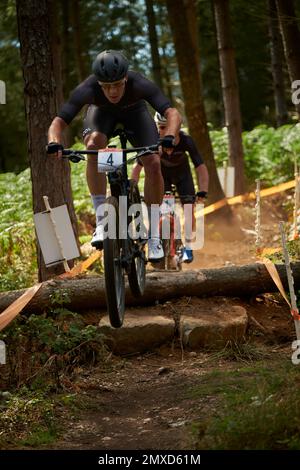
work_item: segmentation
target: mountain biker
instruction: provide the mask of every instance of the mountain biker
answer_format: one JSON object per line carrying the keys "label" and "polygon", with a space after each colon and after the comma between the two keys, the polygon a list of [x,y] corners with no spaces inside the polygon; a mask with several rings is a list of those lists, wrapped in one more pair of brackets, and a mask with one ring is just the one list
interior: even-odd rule
{"label": "mountain biker", "polygon": [[[127,59],[120,51],[106,50],[98,54],[92,65],[93,74],[77,86],[52,122],[49,128],[47,152],[61,159],[62,144],[62,133],[84,105],[88,105],[84,119],[83,141],[87,149],[98,149],[105,148],[117,124],[122,124],[132,137],[128,137],[132,145],[142,147],[157,144],[159,137],[155,123],[146,106],[146,101],[158,112],[166,118],[166,131],[161,143],[163,151],[168,154],[172,153],[174,146],[174,137],[180,128],[181,120],[179,112],[173,108],[158,86],[137,72],[128,70],[129,64]],[[103,248],[104,228],[101,222],[101,207],[104,203],[106,195],[106,178],[105,174],[97,172],[97,156],[89,155],[87,163],[87,181],[96,214],[96,227],[91,244],[99,249]],[[151,204],[161,205],[164,188],[158,152],[141,158],[145,171],[145,186],[144,191],[146,204],[150,213]],[[151,227],[148,243],[148,259],[153,262],[158,261],[164,257],[158,227]]]}
{"label": "mountain biker", "polygon": [[[165,191],[171,191],[172,184],[174,184],[178,193],[182,204],[190,204],[195,202],[203,202],[207,196],[209,177],[207,168],[192,138],[180,129],[175,135],[175,147],[172,154],[162,153],[161,158],[162,176],[163,174]],[[165,117],[156,111],[154,118],[158,128],[161,139],[166,135],[167,127],[167,122]],[[185,245],[183,255],[183,261],[189,263],[193,261],[193,252],[191,246],[191,240],[185,237]],[[188,158],[186,152],[189,154],[195,168],[199,190],[196,194]],[[131,177],[137,181],[144,164],[139,160],[133,169]],[[193,212],[193,220],[192,229],[195,230],[195,217]]]}

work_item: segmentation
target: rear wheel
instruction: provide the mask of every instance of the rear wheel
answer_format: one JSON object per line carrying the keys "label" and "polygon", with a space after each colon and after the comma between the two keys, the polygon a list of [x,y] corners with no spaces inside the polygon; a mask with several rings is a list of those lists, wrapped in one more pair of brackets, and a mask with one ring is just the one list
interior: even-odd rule
{"label": "rear wheel", "polygon": [[163,239],[162,242],[164,254],[163,265],[162,269],[168,270],[168,263],[170,256],[170,240],[168,239]]}
{"label": "rear wheel", "polygon": [[[128,279],[130,287],[132,293],[135,297],[139,297],[143,295],[145,287],[146,274],[146,270],[145,266],[146,264],[145,251],[145,244],[141,238],[137,240],[129,240],[132,245],[132,251],[133,257],[128,274]],[[134,204],[141,204],[141,201],[139,191],[137,184],[134,180],[130,180],[129,201],[129,214],[130,212],[130,207]],[[129,224],[133,224],[132,229],[140,232],[143,239],[145,237],[145,233],[143,233],[143,227],[139,227],[135,224],[139,224],[137,218],[143,214],[135,213],[137,214],[130,215],[128,220]]]}
{"label": "rear wheel", "polygon": [[[119,229],[118,206],[118,199],[112,196],[106,199],[106,203],[112,205],[115,210],[115,227],[114,227],[116,238],[105,238],[103,242],[104,262],[104,267],[107,307],[111,325],[116,328],[122,327],[125,309],[125,285],[124,272],[122,267],[121,258],[122,253],[121,246],[121,242],[118,238]],[[110,225],[114,222],[110,221]]]}
{"label": "rear wheel", "polygon": [[[169,224],[170,230],[170,238],[162,240],[164,253],[164,262],[163,269],[168,270],[179,270],[180,268],[179,258],[177,255],[177,241],[175,238],[175,232],[174,217],[172,213],[164,217],[167,217],[167,224]],[[163,220],[161,220],[161,227],[163,224]]]}

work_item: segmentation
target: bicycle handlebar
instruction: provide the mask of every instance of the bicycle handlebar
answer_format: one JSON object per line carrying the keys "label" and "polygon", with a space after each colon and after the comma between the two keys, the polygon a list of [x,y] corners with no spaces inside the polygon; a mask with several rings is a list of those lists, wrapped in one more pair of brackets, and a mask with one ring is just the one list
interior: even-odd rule
{"label": "bicycle handlebar", "polygon": [[[86,159],[81,155],[96,155],[98,154],[98,150],[81,150],[67,149],[63,149],[62,151],[62,155],[71,160],[73,159],[70,157],[77,157],[77,161],[84,160]],[[147,154],[151,154],[156,151],[157,151],[159,146],[158,144],[153,144],[155,145],[148,146],[131,148],[127,149],[121,149],[122,152],[126,154],[132,153],[139,152],[133,159],[136,159]],[[113,150],[112,148],[108,148],[109,150]],[[106,149],[102,149],[100,150],[104,150]]]}

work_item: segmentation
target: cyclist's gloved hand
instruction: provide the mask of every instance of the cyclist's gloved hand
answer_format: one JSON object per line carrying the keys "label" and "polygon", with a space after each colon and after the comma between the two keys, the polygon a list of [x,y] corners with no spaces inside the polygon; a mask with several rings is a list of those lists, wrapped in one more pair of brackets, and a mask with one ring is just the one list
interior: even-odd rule
{"label": "cyclist's gloved hand", "polygon": [[175,147],[175,137],[172,135],[167,135],[160,139],[159,144],[160,145],[163,147],[161,148],[172,149]]}
{"label": "cyclist's gloved hand", "polygon": [[54,154],[58,153],[58,152],[63,150],[63,146],[60,144],[56,142],[51,142],[46,146],[46,150],[47,154]]}

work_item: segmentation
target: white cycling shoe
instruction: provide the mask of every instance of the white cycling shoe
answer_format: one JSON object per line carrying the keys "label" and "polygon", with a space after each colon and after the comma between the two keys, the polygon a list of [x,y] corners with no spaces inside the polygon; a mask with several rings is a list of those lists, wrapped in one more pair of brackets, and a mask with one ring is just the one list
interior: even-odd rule
{"label": "white cycling shoe", "polygon": [[97,225],[91,241],[91,245],[97,249],[101,250],[103,249],[104,231],[104,227],[101,225]]}
{"label": "white cycling shoe", "polygon": [[153,263],[161,261],[164,257],[164,253],[161,241],[159,238],[150,238],[148,241],[148,260]]}

